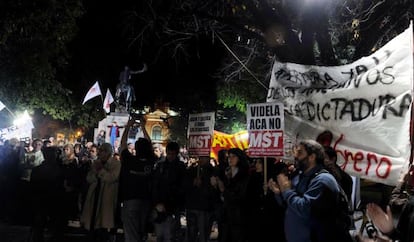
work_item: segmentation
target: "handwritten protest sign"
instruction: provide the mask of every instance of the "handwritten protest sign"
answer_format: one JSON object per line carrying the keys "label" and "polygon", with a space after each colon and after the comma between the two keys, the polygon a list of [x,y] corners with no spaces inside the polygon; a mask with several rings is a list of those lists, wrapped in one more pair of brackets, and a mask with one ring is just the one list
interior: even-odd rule
{"label": "handwritten protest sign", "polygon": [[203,156],[209,156],[211,148],[211,141],[213,136],[215,119],[214,118],[214,112],[205,112],[207,113],[190,114],[189,117],[188,132],[189,142],[188,151],[190,155]]}
{"label": "handwritten protest sign", "polygon": [[390,185],[395,185],[408,167],[411,148],[410,139],[410,128],[412,101],[413,73],[413,29],[409,28],[371,55],[360,59],[350,64],[332,67],[297,65],[299,64],[275,62],[273,67],[267,102],[283,101],[285,108],[285,131],[290,138],[295,140],[307,138],[314,139],[322,132],[328,130],[334,135],[330,145],[336,149],[339,163],[345,171],[353,175]]}
{"label": "handwritten protest sign", "polygon": [[284,119],[283,104],[279,103],[262,103],[258,104],[247,104],[247,126],[249,138],[249,155],[258,157],[275,156],[283,156],[283,139]]}

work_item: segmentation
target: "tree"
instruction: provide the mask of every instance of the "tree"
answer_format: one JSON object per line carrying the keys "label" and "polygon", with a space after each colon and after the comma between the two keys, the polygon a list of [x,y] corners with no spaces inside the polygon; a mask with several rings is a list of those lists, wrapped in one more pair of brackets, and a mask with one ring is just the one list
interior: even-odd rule
{"label": "tree", "polygon": [[81,0],[58,1],[54,0],[44,1],[1,1],[0,6],[0,49],[0,78],[2,85],[0,92],[1,101],[5,103],[11,110],[39,110],[45,114],[51,115],[54,119],[67,120],[72,118],[77,107],[71,96],[72,92],[62,85],[65,78],[62,74],[67,66],[68,57],[67,46],[77,32],[77,20],[83,14]]}
{"label": "tree", "polygon": [[[155,0],[145,0],[125,7],[123,14],[125,39],[129,49],[134,51],[155,63],[164,51],[178,62],[185,61],[187,57],[197,55],[198,48],[194,48],[201,39],[209,38],[214,43],[221,43],[229,54],[227,59],[222,62],[222,68],[212,75],[220,78],[217,98],[219,103],[227,107],[238,107],[242,112],[246,102],[264,101],[273,60],[303,64],[324,65],[335,65],[349,63],[377,49],[408,26],[408,22],[413,16],[413,3],[408,0],[386,1],[357,0],[335,1],[316,0],[312,1],[296,0],[207,0],[203,1],[183,0],[167,1]],[[150,51],[156,49],[156,54]]]}

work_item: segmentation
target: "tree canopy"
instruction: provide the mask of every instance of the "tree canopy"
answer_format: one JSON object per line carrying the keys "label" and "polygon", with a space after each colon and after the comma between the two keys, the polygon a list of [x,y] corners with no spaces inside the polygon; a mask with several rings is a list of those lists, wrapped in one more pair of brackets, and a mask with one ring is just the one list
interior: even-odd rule
{"label": "tree canopy", "polygon": [[138,3],[132,3],[123,13],[125,40],[130,48],[134,49],[145,58],[155,62],[165,52],[178,62],[183,61],[189,56],[196,56],[198,49],[190,46],[197,46],[201,39],[209,38],[216,47],[220,45],[228,54],[226,59],[221,60],[221,68],[210,74],[218,81],[218,103],[228,107],[236,107],[242,111],[247,102],[264,101],[272,64],[275,59],[284,62],[318,65],[335,65],[349,63],[376,50],[408,26],[409,20],[413,18],[413,1],[405,0],[390,1],[350,0],[343,1],[309,0],[207,0],[203,1],[179,0],[165,2],[160,0],[145,0]]}
{"label": "tree canopy", "polygon": [[56,119],[69,119],[74,115],[73,102],[70,96],[72,92],[63,85],[65,78],[63,74],[69,55],[67,51],[67,45],[77,33],[77,25],[76,21],[82,14],[82,7],[79,0],[62,1],[50,0],[44,1],[1,1],[0,6],[0,58],[0,78],[2,85],[0,92],[0,100],[12,110],[17,111],[27,109],[34,110],[39,109],[42,113],[50,115]]}

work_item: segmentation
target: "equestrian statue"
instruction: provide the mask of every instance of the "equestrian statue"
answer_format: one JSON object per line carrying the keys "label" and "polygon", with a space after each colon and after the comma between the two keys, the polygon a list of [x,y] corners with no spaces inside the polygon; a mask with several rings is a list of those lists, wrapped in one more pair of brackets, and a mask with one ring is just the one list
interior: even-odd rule
{"label": "equestrian statue", "polygon": [[145,63],[143,67],[141,70],[133,71],[127,66],[125,66],[123,71],[120,73],[119,80],[120,82],[117,84],[115,96],[115,100],[118,110],[126,112],[129,112],[131,107],[132,102],[136,100],[134,87],[130,84],[129,80],[131,79],[132,74],[137,74],[145,72],[147,70],[147,66]]}

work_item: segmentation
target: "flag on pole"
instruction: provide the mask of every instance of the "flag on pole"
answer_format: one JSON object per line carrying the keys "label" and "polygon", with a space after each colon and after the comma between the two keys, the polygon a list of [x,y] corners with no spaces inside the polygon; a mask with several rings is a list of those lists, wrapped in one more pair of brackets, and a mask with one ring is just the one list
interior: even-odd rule
{"label": "flag on pole", "polygon": [[97,96],[102,95],[98,82],[97,80],[96,83],[91,87],[86,95],[82,104],[86,103],[89,100]]}
{"label": "flag on pole", "polygon": [[0,111],[3,110],[6,106],[0,101]]}
{"label": "flag on pole", "polygon": [[103,109],[107,112],[105,113],[110,113],[110,104],[114,102],[114,99],[108,87],[106,94],[103,104]]}

